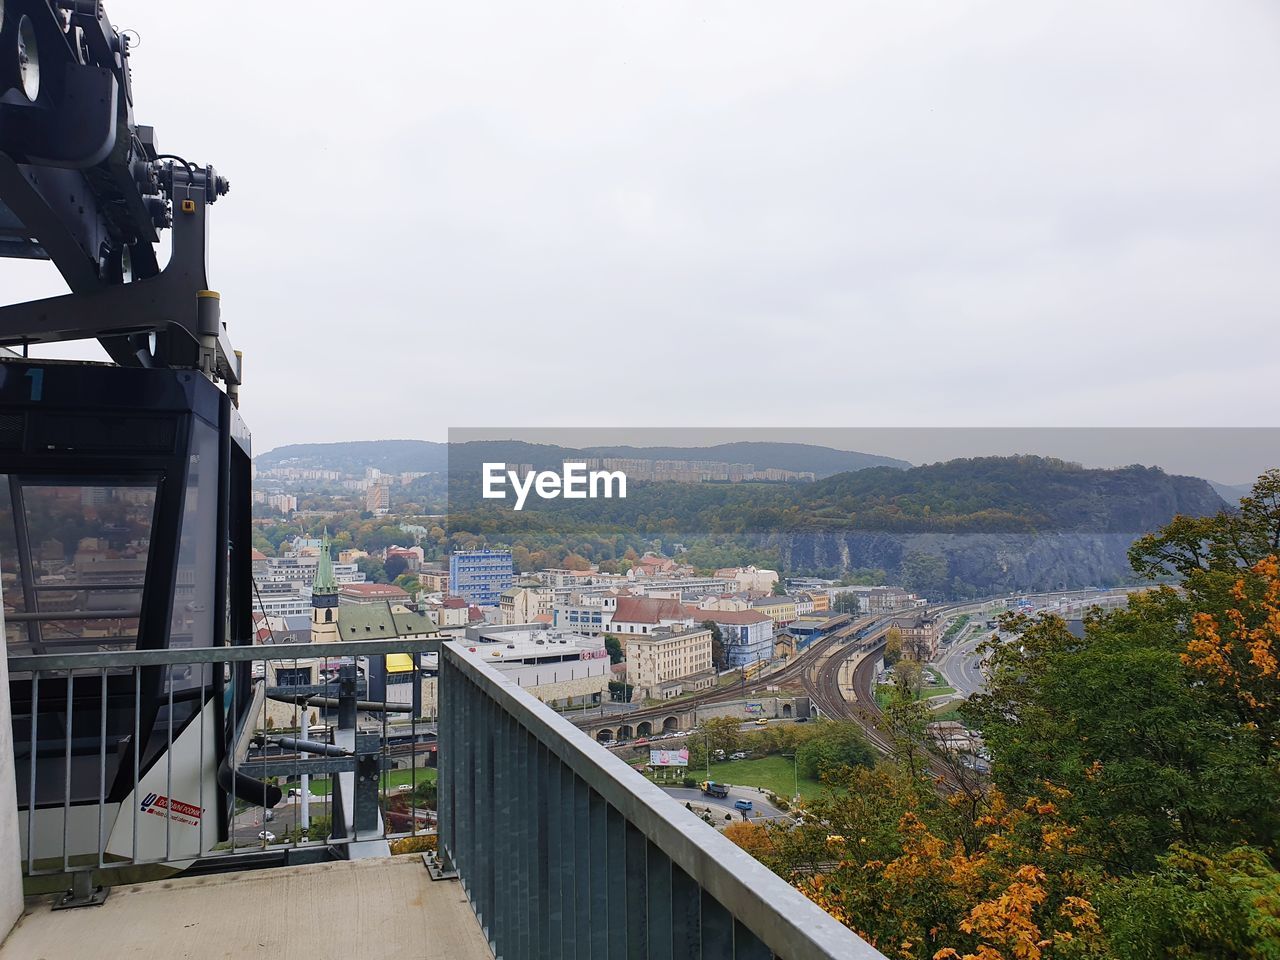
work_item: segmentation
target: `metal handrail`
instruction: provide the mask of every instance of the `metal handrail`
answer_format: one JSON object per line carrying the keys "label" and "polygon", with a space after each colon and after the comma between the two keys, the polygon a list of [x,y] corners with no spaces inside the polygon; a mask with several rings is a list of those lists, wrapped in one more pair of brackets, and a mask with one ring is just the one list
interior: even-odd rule
{"label": "metal handrail", "polygon": [[730,840],[721,835],[578,728],[490,666],[465,654],[457,643],[442,642],[442,655],[576,774],[780,957],[797,958],[829,958],[843,960],[882,960],[883,955]]}
{"label": "metal handrail", "polygon": [[[218,663],[316,658],[373,656],[403,653],[411,654],[438,652],[441,641],[430,639],[391,639],[291,645],[242,645],[141,650],[97,651],[56,654],[29,654],[8,656],[10,673],[61,670],[97,669],[119,667],[182,665],[198,663]],[[268,652],[277,647],[290,652],[272,657]]]}

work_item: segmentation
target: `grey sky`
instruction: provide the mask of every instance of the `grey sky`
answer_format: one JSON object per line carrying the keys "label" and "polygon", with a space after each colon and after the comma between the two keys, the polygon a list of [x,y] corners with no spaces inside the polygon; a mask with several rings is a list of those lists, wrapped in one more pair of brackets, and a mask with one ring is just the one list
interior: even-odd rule
{"label": "grey sky", "polygon": [[[246,352],[245,411],[260,451],[285,442],[396,437],[444,439],[449,426],[1124,425],[1274,425],[1280,366],[1280,125],[1280,8],[1271,0],[1151,2],[619,2],[316,4],[294,17],[253,2],[186,3],[108,0],[112,20],[143,35],[133,61],[139,119],[156,125],[163,149],[219,166],[234,190],[215,207],[213,276],[235,344]],[[12,301],[64,289],[48,266],[0,261],[0,296]]]}

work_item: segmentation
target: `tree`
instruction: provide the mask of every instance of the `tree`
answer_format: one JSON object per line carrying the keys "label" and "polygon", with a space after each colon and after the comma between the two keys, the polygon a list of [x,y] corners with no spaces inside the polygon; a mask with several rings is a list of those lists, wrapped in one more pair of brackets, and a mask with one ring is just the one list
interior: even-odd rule
{"label": "tree", "polygon": [[1132,877],[1102,888],[1095,899],[1113,956],[1120,960],[1162,960],[1169,957],[1197,957],[1229,960],[1273,960],[1280,945],[1280,875],[1259,851],[1240,847],[1221,854],[1199,854],[1177,846],[1160,858],[1158,867],[1152,874]]}
{"label": "tree", "polygon": [[605,634],[603,639],[612,664],[617,664],[622,662],[625,658],[623,646],[617,637],[611,634]]}
{"label": "tree", "polygon": [[409,563],[407,558],[397,554],[393,554],[384,561],[384,576],[389,581],[394,581],[408,570]]}
{"label": "tree", "polygon": [[367,580],[371,582],[388,582],[383,562],[376,557],[366,556],[357,559],[356,563],[359,570],[365,574]]}
{"label": "tree", "polygon": [[835,594],[831,600],[830,607],[832,613],[858,615],[861,611],[861,606],[858,594],[848,591],[843,591]]}
{"label": "tree", "polygon": [[901,574],[904,588],[921,596],[938,598],[947,596],[951,580],[946,557],[915,551],[906,554],[902,561]]}
{"label": "tree", "polygon": [[858,726],[854,723],[838,722],[827,722],[819,725],[815,734],[797,747],[795,759],[799,775],[809,779],[825,779],[839,774],[844,768],[873,765],[876,756]]}
{"label": "tree", "polygon": [[903,650],[903,637],[901,629],[893,624],[886,633],[884,659],[886,666],[896,665],[902,658]]}
{"label": "tree", "polygon": [[773,846],[768,830],[761,824],[742,821],[730,823],[723,831],[724,836],[759,860],[764,860],[773,850]]}
{"label": "tree", "polygon": [[1020,633],[1017,644],[988,644],[990,684],[986,694],[972,698],[962,711],[968,722],[980,726],[991,754],[995,780],[1009,795],[1027,795],[1047,781],[1070,792],[1062,813],[1079,836],[1084,857],[1115,873],[1152,870],[1175,844],[1196,851],[1246,844],[1273,851],[1280,845],[1280,815],[1273,798],[1280,794],[1280,769],[1275,760],[1279,691],[1275,665],[1278,582],[1276,562],[1257,553],[1270,546],[1280,529],[1280,500],[1275,493],[1278,477],[1274,471],[1261,477],[1246,511],[1188,522],[1184,517],[1136,543],[1130,554],[1135,570],[1181,576],[1181,591],[1166,587],[1130,596],[1128,609],[1086,618],[1084,638],[1075,638],[1057,617],[1006,618],[1004,626]]}
{"label": "tree", "polygon": [[721,630],[715,622],[710,620],[706,620],[701,623],[702,628],[711,630],[713,666],[718,670],[727,668],[727,658]]}

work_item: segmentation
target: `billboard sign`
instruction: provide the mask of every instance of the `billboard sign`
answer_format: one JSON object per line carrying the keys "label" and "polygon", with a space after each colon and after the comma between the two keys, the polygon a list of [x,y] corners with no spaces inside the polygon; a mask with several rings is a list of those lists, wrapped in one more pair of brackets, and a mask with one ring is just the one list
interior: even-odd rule
{"label": "billboard sign", "polygon": [[689,754],[687,749],[674,750],[656,749],[650,749],[650,766],[688,766]]}

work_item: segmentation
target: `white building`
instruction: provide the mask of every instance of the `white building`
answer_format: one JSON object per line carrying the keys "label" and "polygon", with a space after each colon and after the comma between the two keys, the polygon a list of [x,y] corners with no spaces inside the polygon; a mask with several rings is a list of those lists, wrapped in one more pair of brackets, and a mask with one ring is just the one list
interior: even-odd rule
{"label": "white building", "polygon": [[715,673],[712,662],[712,635],[709,629],[699,628],[693,629],[677,625],[655,629],[643,636],[628,636],[626,643],[627,680],[633,687],[633,700],[674,698],[687,691],[706,689],[715,684]]}

